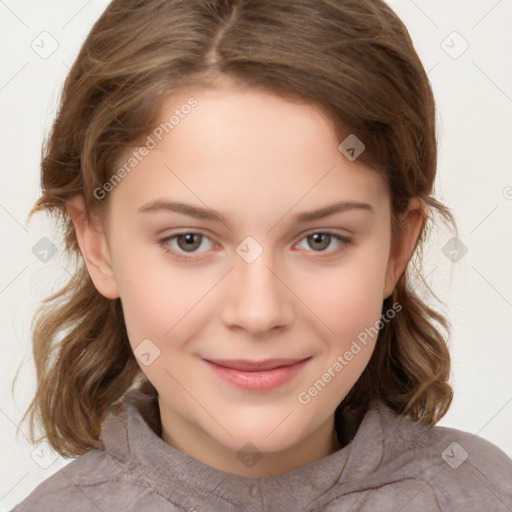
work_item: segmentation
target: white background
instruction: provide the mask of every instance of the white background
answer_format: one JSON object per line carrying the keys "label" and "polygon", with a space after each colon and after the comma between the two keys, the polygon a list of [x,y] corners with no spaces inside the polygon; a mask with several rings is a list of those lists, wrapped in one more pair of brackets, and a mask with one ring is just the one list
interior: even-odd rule
{"label": "white background", "polygon": [[[389,0],[406,25],[432,82],[438,106],[440,152],[436,195],[454,211],[460,230],[460,239],[469,251],[458,263],[452,263],[441,250],[453,235],[440,229],[433,237],[427,252],[425,276],[445,305],[454,330],[449,343],[453,358],[452,383],[456,391],[452,408],[439,424],[464,430],[488,439],[512,457],[512,321],[512,168],[512,0]],[[39,161],[42,140],[52,121],[63,80],[91,26],[105,8],[107,0],[21,0],[0,0],[0,235],[2,242],[0,253],[0,442],[2,449],[0,472],[0,511],[8,511],[45,479],[69,462],[62,458],[53,461],[49,448],[29,446],[22,429],[16,437],[17,426],[34,390],[34,373],[31,359],[30,320],[39,300],[69,277],[65,262],[57,255],[44,264],[31,250],[43,236],[57,240],[50,223],[42,216],[26,224],[27,214],[39,194]],[[58,43],[57,51],[44,60],[30,47],[45,37],[47,50],[52,42],[42,31],[47,31]],[[10,388],[19,365],[21,373],[13,396]],[[470,47],[456,58],[464,47],[466,40]]]}

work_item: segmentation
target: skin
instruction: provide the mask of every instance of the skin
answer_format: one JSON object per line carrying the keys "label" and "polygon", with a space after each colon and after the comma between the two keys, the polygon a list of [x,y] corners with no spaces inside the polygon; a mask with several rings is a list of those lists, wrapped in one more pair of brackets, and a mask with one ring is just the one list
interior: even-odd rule
{"label": "skin", "polygon": [[[398,252],[391,254],[391,202],[387,185],[378,174],[358,161],[350,162],[338,149],[339,141],[318,108],[225,83],[204,90],[188,89],[174,94],[161,106],[162,123],[193,94],[199,104],[108,194],[109,208],[105,222],[86,223],[82,196],[76,196],[67,203],[84,259],[95,286],[106,298],[121,298],[132,349],[148,338],[161,353],[149,366],[140,366],[158,391],[164,441],[215,468],[250,477],[281,474],[324,457],[339,449],[334,433],[334,411],[366,367],[377,340],[369,336],[367,344],[308,404],[299,403],[298,394],[309,389],[365,329],[379,321],[383,301],[392,292],[416,245],[423,213],[419,199],[412,199],[403,220],[405,237]],[[289,383],[271,391],[241,390],[219,379],[203,362],[201,358],[255,359],[312,357],[306,366]],[[177,201],[222,212],[227,223],[196,218],[166,210],[140,212],[140,207],[156,200]],[[339,201],[354,201],[371,204],[373,212],[355,208],[307,223],[297,223],[295,214],[315,210]],[[235,252],[240,243],[251,235],[264,252],[250,264]],[[246,467],[236,455],[250,441],[263,456],[254,466]],[[159,239],[190,231],[203,234],[189,253],[183,237],[160,244]],[[347,245],[333,237],[318,241],[307,236],[327,231],[353,239]],[[192,256],[189,261],[180,260],[177,255]]]}

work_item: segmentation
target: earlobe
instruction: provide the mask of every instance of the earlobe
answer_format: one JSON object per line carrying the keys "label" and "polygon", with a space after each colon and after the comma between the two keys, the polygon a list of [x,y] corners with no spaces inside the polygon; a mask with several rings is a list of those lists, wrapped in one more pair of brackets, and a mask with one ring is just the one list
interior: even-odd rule
{"label": "earlobe", "polygon": [[424,202],[419,198],[411,198],[408,209],[402,216],[400,220],[401,226],[401,242],[395,253],[390,255],[386,272],[385,284],[384,288],[383,299],[387,298],[392,294],[396,284],[404,272],[410,259],[416,248],[422,228],[424,224]]}
{"label": "earlobe", "polygon": [[85,213],[85,205],[82,195],[77,195],[66,202],[68,214],[73,223],[78,243],[88,271],[91,278],[95,286],[100,293],[107,298],[111,299],[115,299],[119,297],[119,293],[111,263],[111,257],[103,227],[98,223],[94,225],[87,220]]}

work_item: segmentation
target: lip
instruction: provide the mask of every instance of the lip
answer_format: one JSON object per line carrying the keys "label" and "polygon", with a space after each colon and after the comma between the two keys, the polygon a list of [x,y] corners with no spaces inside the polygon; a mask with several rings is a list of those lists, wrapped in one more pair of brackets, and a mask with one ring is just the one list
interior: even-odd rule
{"label": "lip", "polygon": [[215,359],[203,359],[216,375],[225,381],[237,387],[250,390],[261,391],[268,391],[279,387],[290,381],[298,374],[312,357],[301,359],[271,359],[263,361],[237,360]]}

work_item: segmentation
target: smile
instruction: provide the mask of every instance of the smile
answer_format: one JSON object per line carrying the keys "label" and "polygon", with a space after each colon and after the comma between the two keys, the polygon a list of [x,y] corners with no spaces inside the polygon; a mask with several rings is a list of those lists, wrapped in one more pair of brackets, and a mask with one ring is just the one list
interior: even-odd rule
{"label": "smile", "polygon": [[288,382],[299,373],[311,358],[304,359],[274,359],[263,361],[233,360],[204,360],[208,367],[219,377],[223,380],[237,387],[249,390],[260,391],[268,391],[281,386]]}

